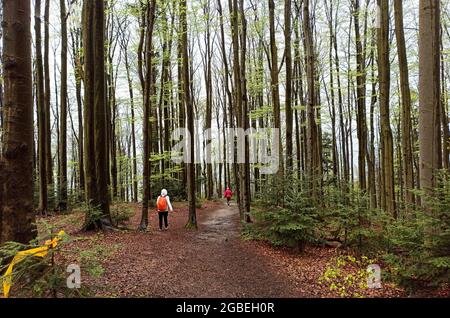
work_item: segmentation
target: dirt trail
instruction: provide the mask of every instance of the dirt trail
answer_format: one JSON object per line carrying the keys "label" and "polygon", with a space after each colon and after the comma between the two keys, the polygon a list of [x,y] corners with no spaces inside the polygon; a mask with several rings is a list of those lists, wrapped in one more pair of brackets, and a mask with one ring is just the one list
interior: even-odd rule
{"label": "dirt trail", "polygon": [[[291,289],[292,282],[278,273],[276,268],[267,258],[254,252],[254,248],[241,241],[239,228],[240,226],[238,210],[235,205],[228,207],[222,201],[216,206],[207,208],[199,211],[199,231],[187,231],[183,227],[186,216],[184,211],[174,213],[170,218],[170,231],[143,233],[129,233],[129,241],[114,258],[105,265],[106,270],[103,278],[104,288],[110,290],[105,295],[118,296],[170,297],[294,297],[302,295]],[[156,216],[151,214],[151,224],[156,225]],[[116,239],[112,234],[107,240]]]}
{"label": "dirt trail", "polygon": [[[276,249],[264,243],[252,241],[244,241],[240,236],[240,222],[238,209],[234,203],[230,208],[223,202],[207,202],[203,208],[197,210],[199,231],[186,230],[184,227],[188,212],[186,208],[175,208],[175,212],[169,215],[169,231],[155,231],[157,224],[157,216],[155,212],[150,213],[150,231],[145,233],[133,230],[120,233],[105,233],[96,236],[96,244],[107,246],[121,245],[103,264],[105,272],[101,277],[86,283],[95,284],[98,288],[97,296],[104,297],[241,297],[251,298],[264,297],[331,297],[329,290],[318,285],[318,279],[330,258],[336,254],[336,250],[321,248],[309,248],[302,256],[287,249]],[[135,205],[136,213],[127,226],[136,229],[140,219],[140,207]]]}

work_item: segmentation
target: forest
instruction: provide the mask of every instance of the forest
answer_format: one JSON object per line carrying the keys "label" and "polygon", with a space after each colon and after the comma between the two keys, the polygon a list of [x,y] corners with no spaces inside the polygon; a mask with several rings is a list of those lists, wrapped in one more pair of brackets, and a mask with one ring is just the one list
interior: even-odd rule
{"label": "forest", "polygon": [[[450,297],[450,0],[1,0],[0,137],[0,297],[284,297],[293,298],[316,297]],[[73,272],[73,285],[66,279]]]}

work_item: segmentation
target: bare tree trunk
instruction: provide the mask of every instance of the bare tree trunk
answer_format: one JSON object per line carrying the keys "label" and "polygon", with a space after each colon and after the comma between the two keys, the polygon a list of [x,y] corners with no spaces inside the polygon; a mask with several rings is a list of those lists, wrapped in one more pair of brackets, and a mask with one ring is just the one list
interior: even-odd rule
{"label": "bare tree trunk", "polygon": [[274,128],[280,130],[279,139],[279,150],[278,148],[279,163],[280,163],[277,175],[277,181],[276,183],[277,191],[280,191],[278,197],[282,197],[281,195],[282,191],[284,174],[283,153],[283,148],[281,138],[281,125],[280,104],[279,81],[278,53],[275,34],[275,5],[274,0],[269,0],[269,23],[270,35],[271,73],[271,85],[272,99],[274,119]]}
{"label": "bare tree trunk", "polygon": [[318,137],[318,128],[316,122],[316,117],[315,106],[317,105],[315,73],[315,66],[314,47],[311,28],[309,0],[305,0],[303,4],[303,27],[305,35],[304,41],[306,54],[307,84],[308,88],[307,111],[307,156],[306,160],[307,170],[307,174],[312,184],[312,196],[317,199],[320,174],[321,170],[320,167],[321,163],[318,157],[318,143],[317,145]]}
{"label": "bare tree trunk", "polygon": [[374,209],[378,207],[377,200],[376,181],[377,177],[376,172],[376,164],[375,141],[374,112],[377,100],[377,95],[376,88],[377,84],[375,80],[375,61],[375,47],[376,39],[374,33],[372,36],[372,40],[371,58],[371,68],[372,88],[370,108],[370,142],[368,158],[368,182],[370,198],[370,207]]}
{"label": "bare tree trunk", "polygon": [[286,167],[289,174],[293,167],[293,144],[291,141],[293,138],[293,122],[292,99],[292,64],[291,37],[292,30],[291,23],[291,18],[292,12],[291,7],[292,5],[291,0],[285,0],[284,7],[285,28],[284,32],[285,46],[286,68],[286,99],[285,103],[286,111]]}
{"label": "bare tree trunk", "polygon": [[3,54],[4,106],[2,115],[4,132],[2,142],[3,147],[0,159],[0,177],[2,186],[0,190],[0,243],[11,241],[27,244],[36,236],[35,225],[35,216],[33,210],[33,109],[30,17],[31,14],[30,0],[3,0]]}
{"label": "bare tree trunk", "polygon": [[[440,140],[441,136],[439,115],[440,113],[441,94],[440,89],[440,8],[439,1],[420,0],[419,5],[420,10],[419,21],[419,105],[419,133],[420,155],[420,185],[422,190],[429,194],[436,185],[436,170],[441,168],[441,157]],[[427,200],[422,200],[422,204],[427,207]]]}
{"label": "bare tree trunk", "polygon": [[381,149],[382,159],[381,157],[384,191],[384,204],[383,208],[390,213],[396,218],[397,216],[395,199],[394,186],[393,150],[393,141],[392,132],[390,124],[389,106],[390,86],[390,72],[389,49],[389,5],[388,0],[378,0],[381,16],[381,26],[378,30],[378,60],[380,91],[380,104],[381,144]]}
{"label": "bare tree trunk", "polygon": [[[104,22],[104,0],[85,0],[83,10],[83,21],[85,80],[85,119],[85,150],[86,156],[85,160],[86,182],[86,200],[91,208],[86,215],[85,219],[84,230],[103,229],[108,229],[112,227],[109,205],[108,184],[108,177],[107,152],[106,96],[105,75]],[[100,217],[92,217],[92,209],[96,210],[100,213]]]}
{"label": "bare tree trunk", "polygon": [[182,36],[183,77],[184,87],[184,97],[187,116],[187,128],[191,136],[187,146],[189,153],[189,161],[187,164],[187,185],[189,208],[189,214],[188,221],[185,228],[197,228],[196,209],[195,172],[195,162],[194,117],[194,109],[191,98],[190,82],[190,67],[189,69],[190,62],[188,54],[188,42],[186,12],[187,11],[186,0],[181,0],[179,4],[180,14],[180,20]]}
{"label": "bare tree trunk", "polygon": [[124,51],[125,64],[127,75],[127,79],[130,99],[131,121],[131,132],[132,154],[132,173],[131,180],[132,178],[133,199],[134,203],[138,201],[138,193],[137,170],[137,156],[136,145],[135,122],[135,108],[134,95],[133,84],[130,72],[130,66],[128,56],[128,49],[125,37],[122,40],[122,47]]}
{"label": "bare tree trunk", "polygon": [[52,195],[51,200],[53,205],[55,201],[53,198],[55,190],[53,186],[53,162],[51,144],[51,137],[50,108],[51,92],[50,81],[49,58],[49,44],[50,4],[50,0],[45,0],[44,25],[44,98],[46,118],[45,117],[46,151],[46,162],[47,184],[52,186],[50,187]]}
{"label": "bare tree trunk", "polygon": [[405,192],[405,198],[404,198],[407,208],[415,202],[413,191],[414,187],[413,159],[412,146],[412,140],[411,133],[412,129],[411,114],[411,96],[409,84],[409,77],[408,66],[403,23],[403,5],[402,1],[394,1],[395,23],[395,30],[397,42],[398,55],[400,71],[400,83],[402,102],[401,122],[402,142],[401,142],[403,158],[403,166],[404,172],[403,177]]}
{"label": "bare tree trunk", "polygon": [[366,73],[365,49],[362,44],[359,20],[360,8],[359,0],[352,0],[353,7],[356,43],[357,78],[357,125],[358,145],[359,149],[358,154],[358,164],[359,186],[362,191],[366,191],[367,187],[366,176],[367,140],[367,132],[366,113],[365,109],[366,105]]}
{"label": "bare tree trunk", "polygon": [[38,119],[39,135],[38,133],[39,147],[39,193],[40,193],[39,200],[39,212],[44,215],[46,215],[48,211],[48,207],[47,176],[48,178],[47,169],[47,143],[46,141],[47,137],[46,120],[49,115],[46,111],[45,102],[44,75],[41,46],[42,48],[41,23],[41,0],[35,0],[35,17],[36,49],[37,97]]}
{"label": "bare tree trunk", "polygon": [[61,39],[62,43],[61,52],[61,102],[60,136],[59,149],[60,158],[59,163],[60,163],[59,174],[59,208],[62,212],[67,210],[67,15],[65,1],[67,0],[60,0],[61,32]]}
{"label": "bare tree trunk", "polygon": [[82,103],[82,99],[81,92],[82,88],[81,86],[83,79],[82,63],[81,58],[82,60],[80,49],[80,37],[81,29],[76,29],[71,31],[72,45],[74,62],[73,63],[75,78],[75,86],[77,107],[78,119],[78,159],[79,183],[79,188],[80,198],[81,198],[85,187],[84,166],[84,145],[83,147],[84,140]]}
{"label": "bare tree trunk", "polygon": [[150,197],[150,153],[151,141],[150,124],[152,81],[153,72],[152,63],[152,43],[156,6],[156,1],[153,0],[147,4],[145,19],[146,19],[145,43],[146,41],[145,53],[146,73],[144,82],[144,108],[143,131],[143,194],[142,213],[140,226],[140,230],[146,230],[148,226],[148,209]]}
{"label": "bare tree trunk", "polygon": [[[224,79],[226,96],[228,101],[228,109],[228,114],[229,118],[228,123],[229,128],[234,128],[233,113],[233,96],[229,84],[229,78],[230,74],[227,54],[225,42],[224,22],[223,13],[221,2],[221,0],[218,0],[217,5],[219,15],[220,23],[220,31],[221,39],[220,44],[222,59],[224,70]],[[236,177],[236,172],[235,177],[236,193],[239,197],[239,186]],[[228,171],[228,182],[227,186],[231,186],[231,176]],[[233,171],[236,171],[236,163],[232,163]],[[225,107],[224,116],[228,115],[226,113],[227,109]],[[229,170],[229,166],[227,164],[227,170]]]}

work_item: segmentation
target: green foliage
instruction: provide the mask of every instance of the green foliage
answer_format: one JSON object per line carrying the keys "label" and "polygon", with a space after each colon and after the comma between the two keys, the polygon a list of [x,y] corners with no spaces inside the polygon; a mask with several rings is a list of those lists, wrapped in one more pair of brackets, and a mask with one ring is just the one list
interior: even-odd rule
{"label": "green foliage", "polygon": [[312,242],[316,242],[317,237],[316,232],[319,220],[317,210],[306,187],[301,186],[301,183],[294,180],[290,187],[285,188],[284,207],[280,207],[276,205],[277,198],[276,187],[267,187],[267,193],[261,197],[260,204],[264,205],[270,203],[271,209],[253,209],[252,214],[257,222],[252,226],[248,227],[247,231],[256,231],[258,236],[266,239],[275,245],[285,245],[303,250],[306,243]]}
{"label": "green foliage", "polygon": [[90,249],[86,249],[80,252],[81,260],[82,266],[83,264],[83,269],[93,277],[100,277],[104,273],[104,269],[101,262],[104,259],[111,253],[99,244]]}
{"label": "green foliage", "polygon": [[151,181],[151,187],[152,197],[156,199],[160,194],[162,189],[167,189],[172,202],[179,201],[183,201],[187,199],[186,185],[180,181],[176,179],[155,179]]}
{"label": "green foliage", "polygon": [[450,177],[447,172],[438,175],[438,184],[432,194],[428,196],[418,192],[427,203],[427,208],[417,207],[404,218],[396,221],[387,226],[385,235],[389,241],[384,257],[386,262],[391,265],[392,271],[391,276],[401,284],[411,289],[419,287],[435,287],[450,282]]}
{"label": "green foliage", "polygon": [[381,230],[387,224],[392,221],[391,217],[379,209],[371,209],[369,206],[369,199],[367,195],[358,190],[347,185],[342,185],[338,187],[334,184],[330,184],[323,187],[322,202],[322,233],[323,237],[341,241],[346,246],[352,246],[357,248],[359,253],[368,253],[379,248],[385,243],[384,234]]}
{"label": "green foliage", "polygon": [[251,234],[255,236],[264,237],[276,245],[300,246],[305,243],[323,243],[329,240],[342,242],[346,246],[352,246],[357,247],[360,253],[367,252],[374,249],[378,245],[383,243],[383,233],[378,229],[391,220],[381,211],[368,208],[368,198],[359,191],[353,189],[346,185],[338,186],[334,183],[324,184],[319,198],[313,199],[310,187],[310,183],[306,180],[298,180],[292,175],[287,182],[279,183],[274,180],[269,180],[267,186],[263,187],[256,203],[266,208],[260,209],[255,209],[252,213],[256,220],[256,226],[250,226],[255,231],[259,231],[259,235]]}
{"label": "green foliage", "polygon": [[202,198],[197,196],[196,199],[196,207],[197,209],[201,209],[206,201],[206,199]]}
{"label": "green foliage", "polygon": [[111,216],[113,223],[117,226],[122,225],[126,222],[129,221],[130,218],[135,215],[135,212],[133,208],[126,204],[116,204],[112,205],[110,210]]}
{"label": "green foliage", "polygon": [[86,225],[91,224],[97,223],[99,221],[104,217],[103,213],[100,207],[98,206],[92,206],[88,204],[84,204],[82,208],[85,214],[86,224]]}
{"label": "green foliage", "polygon": [[363,291],[368,288],[367,282],[370,274],[367,270],[368,265],[377,263],[365,256],[359,258],[349,255],[345,256],[341,255],[341,256],[334,258],[327,266],[321,277],[319,279],[319,284],[324,285],[331,291],[336,293],[341,297],[363,298]]}
{"label": "green foliage", "polygon": [[[386,278],[394,280],[403,286],[414,288],[421,287],[433,287],[450,282],[450,177],[448,173],[440,173],[437,179],[438,183],[432,194],[416,193],[426,204],[426,208],[419,206],[409,206],[408,209],[399,213],[402,217],[396,220],[390,215],[378,209],[370,208],[369,197],[354,187],[344,184],[338,185],[333,179],[328,183],[322,183],[321,192],[316,199],[312,197],[308,182],[289,176],[284,183],[277,181],[276,177],[268,178],[257,197],[251,213],[255,223],[245,226],[243,235],[244,239],[255,239],[266,240],[275,245],[291,246],[302,249],[305,243],[324,243],[328,241],[339,241],[346,247],[354,249],[358,254],[379,257],[385,264],[383,272]],[[335,284],[337,289],[341,288]]]}

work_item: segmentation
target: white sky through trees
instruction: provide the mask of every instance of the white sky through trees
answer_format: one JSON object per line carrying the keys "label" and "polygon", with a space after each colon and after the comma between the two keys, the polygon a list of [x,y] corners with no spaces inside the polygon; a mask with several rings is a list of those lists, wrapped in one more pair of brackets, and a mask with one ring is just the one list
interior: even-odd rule
{"label": "white sky through trees", "polygon": [[[126,30],[128,41],[129,60],[131,64],[135,98],[137,157],[138,166],[140,171],[142,157],[142,100],[141,89],[137,73],[137,47],[139,39],[139,28],[136,15],[132,15],[127,7],[138,3],[138,0],[108,1],[114,6],[115,19],[128,21]],[[206,95],[202,56],[205,48],[204,41],[205,24],[206,20],[203,14],[202,0],[188,1],[188,22],[190,53],[193,61],[194,100],[200,110],[205,109]],[[350,24],[351,0],[337,0],[332,3],[338,10],[337,37],[340,62],[341,84],[343,91],[344,109],[347,109],[348,71],[353,76],[350,85],[356,85],[356,56],[354,24]],[[326,92],[330,90],[330,71],[328,62],[329,32],[325,10],[325,0],[311,1],[315,29],[314,33],[320,78],[322,115],[322,127],[324,133],[331,132],[331,123],[328,109]],[[404,22],[412,100],[413,112],[417,112],[418,102],[417,96],[418,78],[418,0],[405,0],[404,5]],[[57,130],[54,113],[59,102],[56,98],[55,91],[61,89],[54,84],[59,84],[60,44],[60,29],[59,0],[51,0],[50,43],[51,100],[52,154],[56,159],[57,137]],[[129,136],[130,122],[130,104],[124,60],[118,44],[115,55],[115,68],[119,68],[116,94],[119,111],[120,128],[124,137]],[[224,98],[222,89],[218,92],[215,87],[222,87],[218,75],[223,72],[222,59],[220,52],[220,31],[216,0],[211,0],[211,36],[213,43],[213,127],[216,122],[216,113],[215,109],[218,98]],[[268,6],[266,1],[246,0],[244,4],[248,23],[248,39],[255,38],[262,34],[265,42],[269,44]],[[397,119],[399,115],[399,73],[394,32],[393,7],[391,2],[390,22],[391,62],[391,122],[394,135],[398,134]],[[68,158],[72,161],[72,147],[76,145],[72,130],[72,118],[74,130],[78,134],[74,73],[71,60],[68,60],[68,98],[71,116],[68,116]],[[275,1],[276,13],[277,44],[279,53],[279,63],[282,62],[284,48],[283,19],[284,1]],[[69,59],[72,58],[72,42],[70,36],[70,29],[81,25],[81,0],[69,6],[71,0],[67,0],[67,9],[70,14],[68,26],[69,30]],[[448,54],[450,50],[450,39],[447,27],[450,21],[449,10],[449,0],[444,0],[442,4],[443,40],[445,62],[448,63]],[[231,48],[228,1],[221,0],[225,19],[226,46],[230,56]],[[351,105],[353,122],[352,126],[355,176],[357,167],[356,105]],[[161,18],[157,15],[154,37],[155,52],[162,52],[162,41]],[[175,29],[172,52],[172,79],[177,82],[177,42]],[[284,116],[284,103],[285,71],[284,63],[280,73],[280,97],[282,108],[282,123]],[[376,0],[370,0],[368,15],[369,29],[373,26],[376,15]],[[266,93],[270,91],[270,72],[265,58],[265,80],[264,84]],[[370,97],[371,90],[370,65],[368,65],[368,81],[366,95]],[[257,2],[259,25],[255,21],[255,15],[253,7]],[[158,59],[158,71],[157,86],[160,82],[160,64]],[[32,18],[32,37],[34,43],[34,19]],[[69,181],[72,168],[73,162],[69,162]],[[366,98],[366,110],[370,107],[370,99]],[[252,45],[248,46],[248,54],[252,54]],[[362,32],[364,21],[361,17],[360,22]],[[173,85],[174,97],[176,97],[176,85]],[[362,11],[365,7],[365,1],[361,1]],[[293,15],[295,15],[295,2],[293,1]],[[268,105],[269,101],[265,98],[264,104]],[[379,130],[377,121],[374,129]],[[177,17],[175,17],[175,27],[177,27]],[[233,59],[229,59],[231,69]],[[350,44],[350,56],[347,55]],[[198,113],[203,116],[204,110]],[[164,2],[158,1],[159,6]],[[44,0],[42,10],[44,14]],[[354,103],[353,96],[350,101]]]}

